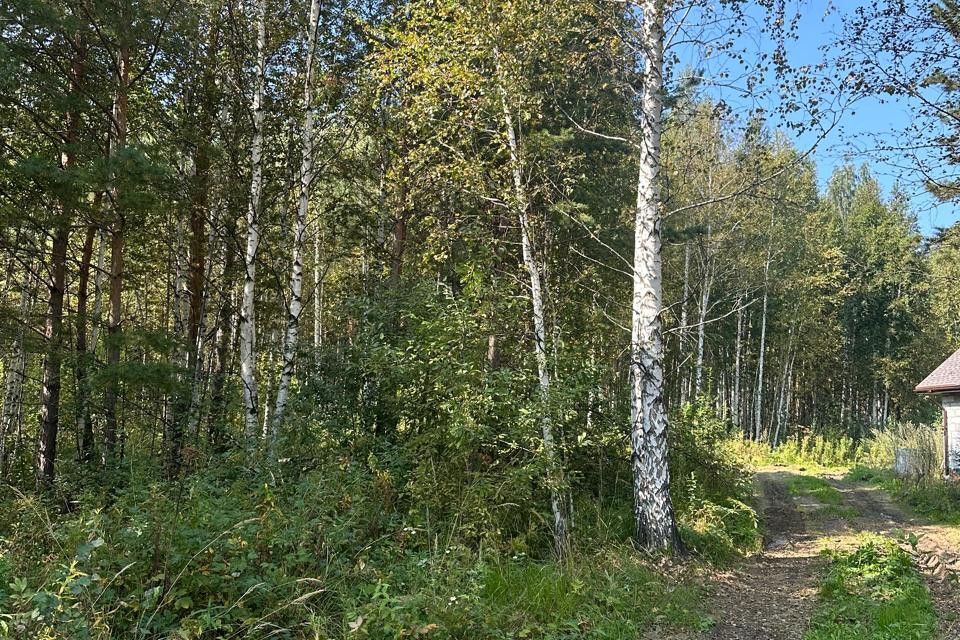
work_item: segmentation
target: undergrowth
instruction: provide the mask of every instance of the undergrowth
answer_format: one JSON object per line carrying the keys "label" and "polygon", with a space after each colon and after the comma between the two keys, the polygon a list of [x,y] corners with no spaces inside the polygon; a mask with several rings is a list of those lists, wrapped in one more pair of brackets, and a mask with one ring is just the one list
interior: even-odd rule
{"label": "undergrowth", "polygon": [[933,638],[936,630],[937,620],[930,594],[912,563],[911,557],[891,540],[870,535],[854,552],[827,552],[830,558],[829,568],[820,585],[820,603],[804,640],[927,640]]}
{"label": "undergrowth", "polygon": [[[65,504],[4,489],[0,497],[0,637],[53,640],[267,638],[451,638],[634,639],[647,628],[703,629],[710,625],[699,586],[664,572],[657,561],[633,548],[629,461],[620,439],[590,444],[609,462],[603,476],[572,475],[570,486],[574,516],[573,549],[563,563],[552,558],[549,512],[535,459],[494,467],[483,464],[484,450],[455,455],[437,445],[403,448],[353,441],[354,456],[321,453],[283,463],[271,473],[254,472],[237,451],[175,483],[142,473],[134,460],[124,483],[107,490],[90,485]],[[721,563],[758,547],[757,516],[750,505],[750,472],[729,441],[727,425],[700,406],[678,413],[672,424],[673,497],[682,534],[695,560]]]}
{"label": "undergrowth", "polygon": [[883,489],[892,495],[900,503],[915,513],[937,523],[948,524],[960,524],[960,485],[954,480],[949,480],[938,477],[918,478],[898,478],[889,470],[857,465],[846,476],[850,481],[867,482]]}

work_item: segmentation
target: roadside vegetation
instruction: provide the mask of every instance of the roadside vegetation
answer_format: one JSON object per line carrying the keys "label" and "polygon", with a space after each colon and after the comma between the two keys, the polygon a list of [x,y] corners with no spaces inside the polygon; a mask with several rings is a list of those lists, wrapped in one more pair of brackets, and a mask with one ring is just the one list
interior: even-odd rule
{"label": "roadside vegetation", "polygon": [[[523,505],[544,505],[530,479],[537,461],[519,459],[513,466],[473,467],[472,455],[425,458],[422,440],[416,449],[354,441],[353,456],[334,454],[282,463],[271,477],[247,471],[230,458],[181,480],[174,491],[133,464],[134,481],[108,492],[92,486],[65,505],[5,488],[0,513],[0,638],[177,637],[186,639],[245,637],[320,638],[635,638],[640,631],[653,628],[704,629],[713,624],[706,610],[708,598],[687,563],[670,570],[632,546],[629,473],[618,441],[593,444],[608,469],[601,475],[578,478],[573,489],[577,542],[564,561],[554,559],[547,514]],[[730,441],[729,426],[703,405],[690,405],[675,415],[671,464],[677,472],[673,498],[692,563],[726,563],[759,547],[760,530],[752,502],[751,472]]]}
{"label": "roadside vegetation", "polygon": [[826,552],[830,559],[829,567],[820,585],[820,603],[804,640],[927,640],[935,637],[937,619],[930,593],[916,569],[909,554],[891,540],[870,535],[852,552]]}

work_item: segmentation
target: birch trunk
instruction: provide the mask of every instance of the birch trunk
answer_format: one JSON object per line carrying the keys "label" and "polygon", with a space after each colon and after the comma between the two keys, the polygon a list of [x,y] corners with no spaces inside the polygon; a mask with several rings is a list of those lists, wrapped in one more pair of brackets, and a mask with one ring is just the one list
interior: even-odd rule
{"label": "birch trunk", "polygon": [[244,283],[240,315],[240,366],[243,391],[245,435],[251,444],[257,438],[259,426],[259,397],[257,388],[255,298],[256,263],[260,237],[259,220],[263,179],[262,172],[264,125],[263,100],[265,85],[266,57],[266,0],[256,0],[257,58],[252,107],[254,130],[251,146],[251,182],[247,218]]}
{"label": "birch trunk", "polygon": [[102,228],[97,231],[97,261],[96,268],[93,279],[94,283],[94,299],[93,310],[91,316],[91,335],[90,348],[91,352],[95,353],[97,349],[102,321],[103,293],[103,275],[105,271],[106,245],[104,232]]}
{"label": "birch trunk", "polygon": [[689,331],[688,324],[688,302],[690,290],[689,277],[691,254],[691,247],[689,241],[684,243],[684,259],[683,286],[681,304],[678,357],[679,361],[677,368],[677,375],[680,386],[680,397],[681,405],[686,404],[688,397],[688,389],[685,378],[683,374],[683,355],[686,349]]}
{"label": "birch trunk", "polygon": [[739,298],[737,301],[736,324],[735,351],[733,381],[733,388],[731,402],[733,423],[738,429],[742,427],[742,422],[741,418],[742,414],[741,407],[741,371],[742,349],[742,342],[741,338],[743,330],[743,307]]}
{"label": "birch trunk", "polygon": [[702,286],[697,331],[697,352],[695,370],[694,393],[694,400],[701,395],[703,389],[706,322],[711,293],[712,277],[710,252],[711,228],[708,224],[706,243]]}
{"label": "birch trunk", "polygon": [[314,282],[314,312],[313,341],[315,350],[319,351],[322,346],[322,320],[323,298],[323,287],[322,283],[324,274],[321,271],[321,247],[320,234],[318,230],[314,237],[314,268],[313,272]]}
{"label": "birch trunk", "polygon": [[764,374],[768,304],[768,281],[770,262],[770,256],[768,251],[764,272],[764,284],[761,319],[761,331],[758,358],[757,377],[757,385],[755,391],[754,418],[754,440],[760,441],[762,436],[762,416],[763,408]]}
{"label": "birch trunk", "polygon": [[298,204],[293,230],[292,267],[290,282],[290,300],[287,315],[287,325],[284,339],[282,368],[271,423],[268,446],[268,451],[272,452],[277,430],[283,419],[296,359],[300,316],[303,310],[302,299],[303,275],[303,244],[306,231],[310,192],[314,178],[313,156],[314,152],[314,121],[312,108],[313,96],[312,83],[317,32],[320,13],[320,0],[311,0],[308,19],[307,52],[303,88],[302,107],[304,114],[301,142],[301,162]]}
{"label": "birch trunk", "polygon": [[[224,421],[225,399],[224,390],[230,355],[230,346],[232,342],[232,319],[236,303],[235,290],[225,290],[221,292],[220,307],[217,314],[216,324],[215,347],[216,369],[211,379],[210,411],[207,424],[208,440],[215,451],[221,450],[224,443]],[[225,237],[222,250],[223,282],[228,284],[234,275],[234,267],[236,260],[236,253],[233,246],[236,230],[235,218],[231,212],[225,216]]]}
{"label": "birch trunk", "polygon": [[542,410],[541,429],[545,455],[547,459],[548,473],[547,483],[549,487],[556,553],[561,557],[567,554],[569,529],[561,489],[563,479],[554,439],[552,425],[549,414],[549,395],[551,380],[547,357],[544,306],[540,272],[531,239],[529,215],[529,204],[523,179],[522,155],[520,149],[513,116],[507,100],[506,86],[500,86],[505,131],[508,144],[516,210],[520,227],[522,256],[529,279],[534,333],[534,350],[537,367]]}
{"label": "birch trunk", "polygon": [[[109,310],[108,323],[107,366],[109,370],[116,373],[119,369],[122,331],[122,289],[124,269],[125,214],[118,204],[121,200],[120,188],[114,178],[111,193],[115,219],[113,223],[110,246],[111,262],[109,284]],[[118,73],[116,93],[113,106],[113,130],[110,153],[114,157],[127,145],[128,95],[130,60],[130,46],[121,43],[118,59]],[[118,428],[116,408],[119,391],[119,378],[115,375],[110,378],[104,396],[104,444],[103,461],[105,465],[111,464],[116,451]]]}
{"label": "birch trunk", "polygon": [[667,420],[663,395],[663,340],[661,324],[662,300],[662,249],[659,180],[663,101],[663,76],[664,10],[661,0],[645,0],[640,3],[643,13],[640,47],[646,57],[640,109],[640,166],[638,176],[635,221],[631,339],[631,435],[637,543],[655,550],[681,547],[669,491],[670,477],[668,465]]}
{"label": "birch trunk", "polygon": [[8,357],[4,364],[4,392],[2,410],[0,414],[0,478],[6,478],[9,470],[9,460],[12,455],[7,441],[15,428],[19,434],[22,418],[22,408],[23,392],[26,370],[26,355],[23,342],[34,295],[31,285],[31,272],[27,268],[24,272],[20,293],[18,320],[18,329],[11,343]]}
{"label": "birch trunk", "polygon": [[788,342],[780,388],[777,401],[776,428],[771,440],[771,445],[774,449],[778,446],[780,439],[780,435],[785,426],[787,410],[787,403],[789,403],[788,390],[790,383],[791,371],[793,356],[794,328],[792,325],[788,331]]}

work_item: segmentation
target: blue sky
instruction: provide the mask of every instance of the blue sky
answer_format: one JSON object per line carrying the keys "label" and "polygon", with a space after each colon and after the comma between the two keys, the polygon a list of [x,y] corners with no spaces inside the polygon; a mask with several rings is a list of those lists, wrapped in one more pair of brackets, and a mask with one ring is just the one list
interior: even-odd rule
{"label": "blue sky", "polygon": [[[924,189],[919,172],[911,168],[909,159],[895,155],[884,157],[875,150],[887,144],[895,147],[914,117],[911,104],[906,99],[882,101],[875,97],[860,100],[842,112],[838,124],[819,144],[813,154],[821,187],[825,187],[830,176],[836,168],[846,163],[867,164],[888,195],[896,183],[908,194],[922,232],[928,236],[938,227],[946,227],[960,220],[960,205],[953,203],[940,203]],[[788,0],[788,12],[799,13],[800,17],[795,39],[788,44],[788,57],[792,65],[816,64],[838,53],[828,46],[842,36],[843,15],[848,15],[866,0]],[[769,41],[758,40],[761,24],[768,17],[756,9],[755,27],[738,40],[738,45],[748,57],[771,49]],[[789,134],[801,150],[810,149],[817,137],[814,133]],[[716,59],[705,62],[710,74],[716,75]],[[772,95],[760,100],[765,102],[778,100]],[[729,101],[729,91],[717,89]],[[757,98],[746,98],[756,105]],[[828,74],[835,75],[834,71],[828,68]]]}
{"label": "blue sky", "polygon": [[[909,159],[882,156],[874,151],[878,144],[882,145],[886,142],[894,146],[914,117],[911,104],[905,99],[881,101],[875,98],[866,98],[855,103],[841,116],[840,126],[828,135],[815,152],[821,186],[825,185],[834,169],[846,162],[867,163],[888,194],[897,182],[908,193],[921,230],[928,235],[936,228],[948,226],[960,219],[960,206],[955,203],[940,203],[925,190],[918,172],[911,169]],[[841,36],[843,14],[854,10],[860,1],[843,0],[832,2],[828,0],[808,0],[802,4],[802,17],[799,25],[797,42],[792,43],[790,54],[799,62],[815,62],[832,53],[820,50]]]}

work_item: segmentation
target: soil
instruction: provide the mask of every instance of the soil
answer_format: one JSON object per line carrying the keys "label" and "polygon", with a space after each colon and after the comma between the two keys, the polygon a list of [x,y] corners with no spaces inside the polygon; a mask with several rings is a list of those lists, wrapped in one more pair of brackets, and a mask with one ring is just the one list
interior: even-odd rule
{"label": "soil", "polygon": [[[912,553],[927,582],[938,610],[942,640],[960,640],[960,528],[933,524],[909,515],[881,490],[847,481],[838,476],[822,476],[843,496],[841,505],[824,505],[809,497],[795,497],[786,490],[788,478],[803,473],[769,466],[756,474],[760,497],[759,507],[765,533],[762,552],[744,562],[734,570],[718,574],[710,609],[717,624],[703,636],[712,640],[802,640],[817,603],[817,585],[825,560],[821,553],[825,549],[845,549],[857,546],[859,534],[866,532],[888,535],[903,541],[903,546]],[[909,533],[917,537],[916,549],[907,542]]]}

